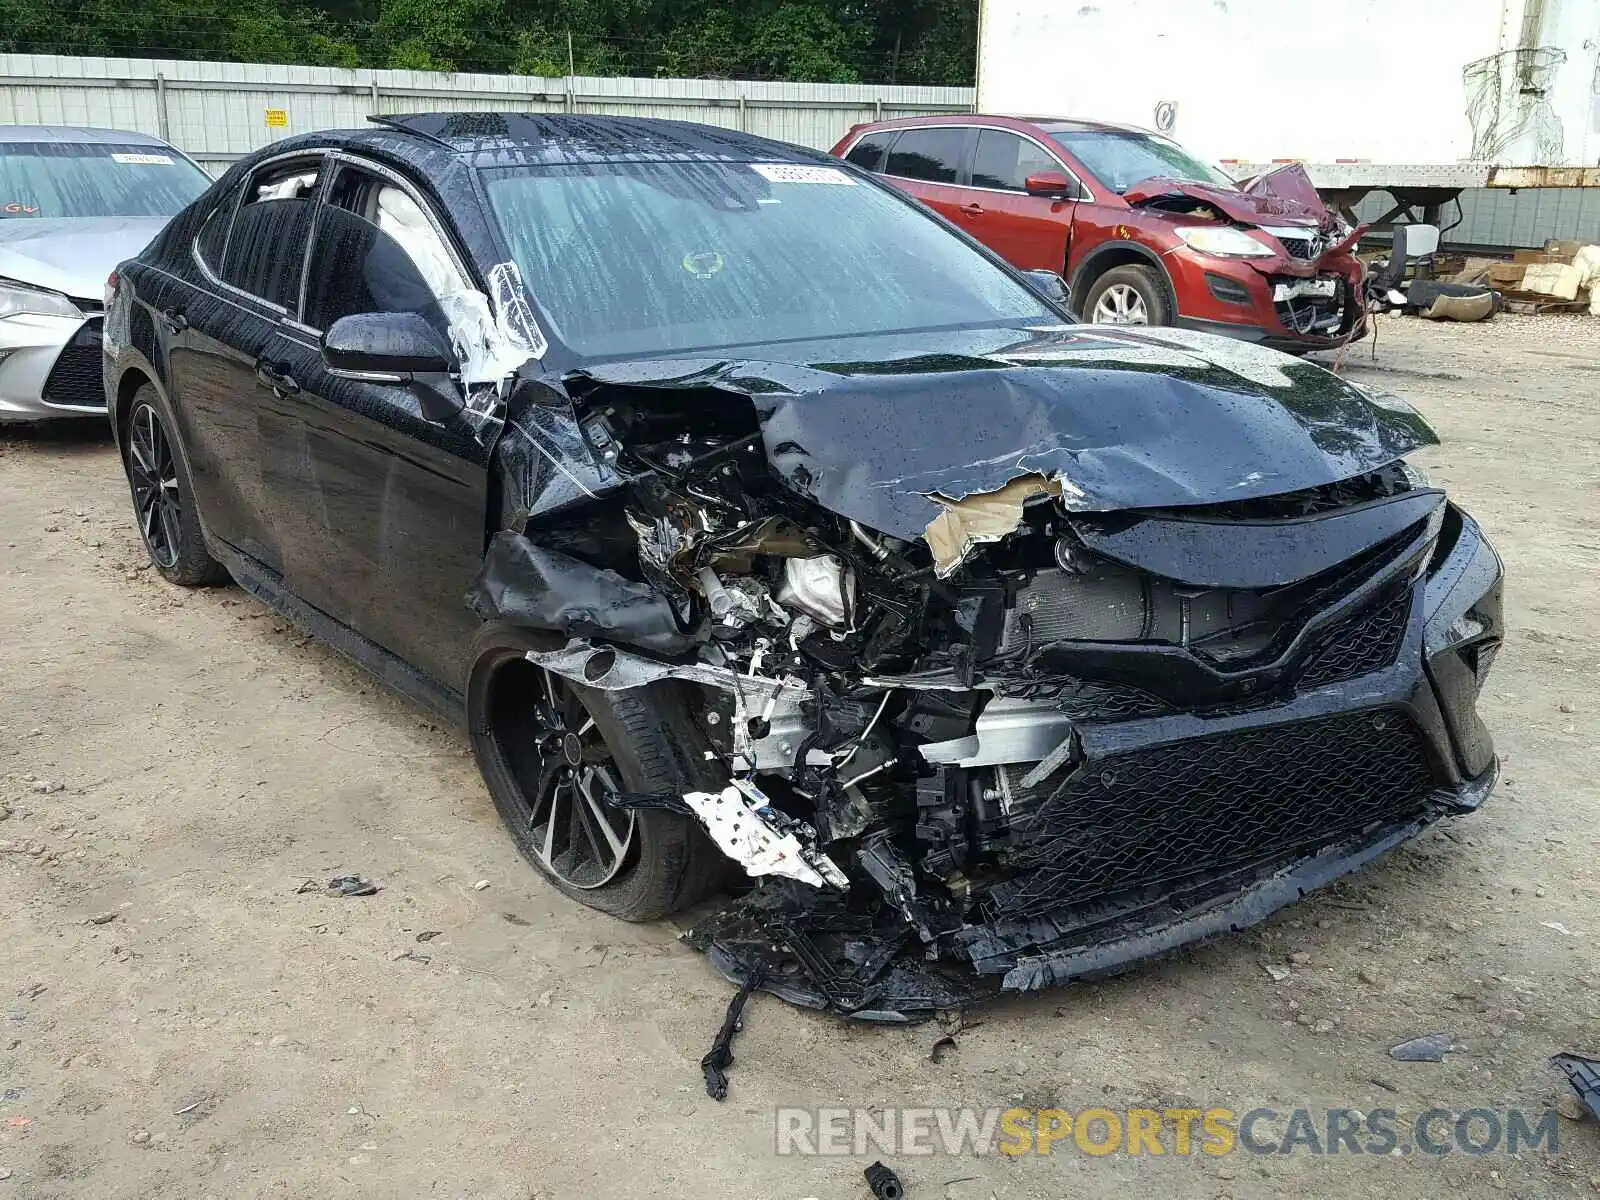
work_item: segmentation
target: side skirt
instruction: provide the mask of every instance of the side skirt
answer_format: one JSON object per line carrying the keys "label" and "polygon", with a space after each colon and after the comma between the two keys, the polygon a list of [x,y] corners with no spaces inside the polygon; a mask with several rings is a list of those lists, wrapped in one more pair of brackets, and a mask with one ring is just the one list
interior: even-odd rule
{"label": "side skirt", "polygon": [[357,664],[384,683],[446,723],[464,731],[467,725],[465,698],[461,693],[442,685],[402,659],[287,590],[279,573],[231,546],[214,539],[209,549],[220,560],[241,588],[310,635]]}

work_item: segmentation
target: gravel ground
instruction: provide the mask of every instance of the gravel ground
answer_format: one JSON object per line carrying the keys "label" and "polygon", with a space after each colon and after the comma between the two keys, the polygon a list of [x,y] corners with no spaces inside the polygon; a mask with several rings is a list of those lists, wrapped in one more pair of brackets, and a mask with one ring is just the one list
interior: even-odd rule
{"label": "gravel ground", "polygon": [[[181,593],[144,567],[115,453],[94,431],[0,433],[0,912],[0,1197],[864,1197],[863,1157],[778,1157],[775,1106],[1157,1107],[1399,1109],[1402,1126],[1427,1107],[1546,1110],[1568,1094],[1547,1056],[1565,1048],[1600,1053],[1600,875],[1597,871],[1600,614],[1600,324],[1588,318],[1501,318],[1480,327],[1386,320],[1377,346],[1351,349],[1343,368],[1415,400],[1445,438],[1426,464],[1485,525],[1507,561],[1510,638],[1484,699],[1506,766],[1492,802],[1268,924],[1119,978],[988,1007],[933,1061],[939,1027],[872,1029],[753,998],[725,1104],[705,1097],[698,1068],[731,990],[666,924],[625,926],[568,902],[541,883],[504,838],[462,741],[233,589]],[[1556,1154],[1088,1156],[1064,1141],[1051,1156],[892,1157],[912,1198],[1196,1196],[1600,1195],[1600,1123],[1560,1118]],[[1393,1062],[1386,1047],[1431,1032],[1449,1032],[1460,1046],[1439,1063]],[[372,898],[330,899],[320,883],[351,870],[382,884]]]}

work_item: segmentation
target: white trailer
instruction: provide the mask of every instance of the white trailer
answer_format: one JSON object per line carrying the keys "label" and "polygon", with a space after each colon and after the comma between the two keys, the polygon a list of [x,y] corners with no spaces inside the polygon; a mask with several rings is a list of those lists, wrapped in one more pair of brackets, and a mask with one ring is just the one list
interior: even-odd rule
{"label": "white trailer", "polygon": [[1600,0],[1344,0],[1331,4],[1294,0],[980,0],[977,107],[981,112],[1081,117],[1126,123],[1162,131],[1242,178],[1284,161],[1302,161],[1324,197],[1348,209],[1370,190],[1388,190],[1405,207],[1433,208],[1468,187],[1600,186]]}

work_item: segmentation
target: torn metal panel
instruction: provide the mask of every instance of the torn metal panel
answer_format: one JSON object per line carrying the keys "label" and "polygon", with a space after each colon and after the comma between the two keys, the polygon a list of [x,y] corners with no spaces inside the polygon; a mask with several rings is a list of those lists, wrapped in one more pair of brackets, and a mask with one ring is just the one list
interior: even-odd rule
{"label": "torn metal panel", "polygon": [[531,628],[548,630],[574,637],[597,636],[667,654],[680,654],[693,650],[700,640],[683,631],[668,601],[649,586],[536,545],[517,533],[502,532],[492,539],[481,573],[467,597],[469,606],[486,620],[502,620]]}
{"label": "torn metal panel", "polygon": [[1299,163],[1286,163],[1244,182],[1240,188],[1241,192],[1257,201],[1265,211],[1270,211],[1275,215],[1298,216],[1326,222],[1329,211],[1304,166]]}
{"label": "torn metal panel", "polygon": [[941,579],[951,576],[979,545],[1000,541],[1016,532],[1023,522],[1023,511],[1029,501],[1046,496],[1081,498],[1081,492],[1067,481],[1036,476],[1021,476],[993,492],[975,493],[958,500],[951,500],[937,495],[933,497],[943,509],[928,525],[923,537],[932,554],[936,572]]}

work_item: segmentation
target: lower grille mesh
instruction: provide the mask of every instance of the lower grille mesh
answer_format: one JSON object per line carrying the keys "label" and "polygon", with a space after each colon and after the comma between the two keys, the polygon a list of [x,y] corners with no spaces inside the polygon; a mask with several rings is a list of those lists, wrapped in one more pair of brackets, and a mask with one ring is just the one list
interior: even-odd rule
{"label": "lower grille mesh", "polygon": [[1068,904],[1268,859],[1284,852],[1322,846],[1378,820],[1395,820],[1419,809],[1433,785],[1420,732],[1402,712],[1382,709],[1189,740],[1087,762],[1025,821],[1010,861],[1020,875],[990,889],[985,901],[992,918],[1036,916]]}
{"label": "lower grille mesh", "polygon": [[44,400],[52,403],[85,406],[99,406],[105,403],[103,384],[102,343],[100,325],[97,319],[85,323],[60,352],[45,381],[41,393]]}

